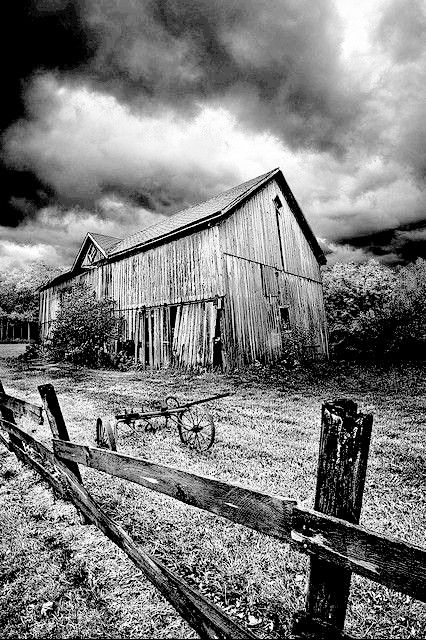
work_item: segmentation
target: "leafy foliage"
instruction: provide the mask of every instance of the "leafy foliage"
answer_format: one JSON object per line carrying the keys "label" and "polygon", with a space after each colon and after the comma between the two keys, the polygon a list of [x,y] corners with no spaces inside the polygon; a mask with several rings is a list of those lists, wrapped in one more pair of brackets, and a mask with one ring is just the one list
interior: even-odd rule
{"label": "leafy foliage", "polygon": [[403,267],[392,269],[372,260],[363,264],[348,263],[335,265],[324,274],[324,291],[330,338],[331,352],[340,357],[350,356],[354,357],[426,357],[426,311],[424,301],[426,297],[426,260],[419,259],[416,263]]}
{"label": "leafy foliage", "polygon": [[60,269],[41,262],[33,262],[23,269],[13,269],[8,272],[0,274],[0,316],[5,316],[11,320],[36,320],[38,316],[38,309],[39,301],[38,288],[60,273]]}
{"label": "leafy foliage", "polygon": [[113,365],[111,355],[111,341],[118,337],[121,320],[114,313],[115,302],[109,299],[97,300],[93,292],[86,286],[80,284],[63,293],[61,305],[53,330],[45,345],[48,354],[56,360],[66,360],[81,365],[96,368]]}

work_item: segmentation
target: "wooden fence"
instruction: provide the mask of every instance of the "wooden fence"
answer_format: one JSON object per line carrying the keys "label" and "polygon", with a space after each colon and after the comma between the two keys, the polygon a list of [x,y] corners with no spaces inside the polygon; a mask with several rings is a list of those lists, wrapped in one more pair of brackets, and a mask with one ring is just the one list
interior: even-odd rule
{"label": "wooden fence", "polygon": [[[311,562],[305,611],[294,614],[293,627],[294,638],[349,638],[343,631],[352,572],[425,602],[426,550],[411,544],[372,532],[358,525],[361,509],[373,417],[358,413],[356,404],[347,400],[325,403],[322,408],[322,423],[315,503],[315,509],[302,508],[293,500],[271,495],[116,452],[70,442],[66,426],[53,385],[42,385],[39,389],[44,408],[7,395],[0,381],[0,442],[41,475],[57,493],[74,504],[79,512],[82,523],[94,524],[129,556],[134,563],[202,638],[257,638],[254,634],[236,622],[153,556],[140,549],[128,534],[102,510],[83,485],[79,469],[81,465],[133,482],[197,508],[205,510],[273,537],[310,556]],[[44,409],[53,435],[51,448],[38,441],[16,423],[23,416],[41,423]]]}

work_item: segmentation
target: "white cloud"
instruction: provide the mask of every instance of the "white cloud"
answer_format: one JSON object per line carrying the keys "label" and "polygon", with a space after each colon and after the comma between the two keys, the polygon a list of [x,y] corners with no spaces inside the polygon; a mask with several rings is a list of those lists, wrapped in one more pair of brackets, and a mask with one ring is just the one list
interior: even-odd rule
{"label": "white cloud", "polygon": [[43,243],[38,243],[34,244],[31,242],[22,243],[12,240],[0,240],[0,273],[4,272],[8,272],[12,269],[22,269],[26,264],[37,261],[40,261],[50,265],[58,264],[60,258],[55,247],[49,244]]}
{"label": "white cloud", "polygon": [[65,198],[84,201],[114,190],[149,193],[160,208],[162,195],[166,199],[162,206],[167,209],[167,199],[173,194],[175,201],[209,197],[214,189],[221,190],[234,184],[247,175],[254,175],[271,166],[272,156],[276,157],[279,144],[268,135],[248,135],[238,129],[232,115],[222,109],[200,109],[196,117],[189,120],[176,116],[170,111],[164,111],[155,116],[136,113],[118,102],[116,98],[82,87],[61,86],[51,77],[44,77],[34,84],[29,100],[33,106],[32,121],[20,121],[8,131],[5,146],[5,155],[9,164],[18,168],[31,167],[41,179],[52,185],[59,194]]}

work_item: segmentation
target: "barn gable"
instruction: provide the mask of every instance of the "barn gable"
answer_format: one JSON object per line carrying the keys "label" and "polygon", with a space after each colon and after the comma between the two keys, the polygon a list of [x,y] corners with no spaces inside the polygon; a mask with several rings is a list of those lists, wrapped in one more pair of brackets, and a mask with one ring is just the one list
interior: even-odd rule
{"label": "barn gable", "polygon": [[71,270],[73,272],[81,268],[91,268],[99,261],[107,258],[109,252],[116,244],[120,242],[120,239],[100,234],[88,233],[85,238],[79,250]]}

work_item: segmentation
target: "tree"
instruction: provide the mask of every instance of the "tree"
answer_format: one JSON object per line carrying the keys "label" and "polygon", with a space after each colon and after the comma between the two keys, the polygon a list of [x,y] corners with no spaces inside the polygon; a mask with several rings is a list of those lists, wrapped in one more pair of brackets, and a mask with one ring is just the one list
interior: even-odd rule
{"label": "tree", "polygon": [[0,274],[0,316],[6,317],[10,319],[31,320],[36,320],[38,316],[38,305],[39,303],[38,288],[59,274],[62,270],[57,267],[40,262],[34,262],[29,264],[23,269],[19,269],[15,268],[8,272]]}
{"label": "tree", "polygon": [[420,259],[414,264],[395,269],[390,268],[374,260],[361,264],[348,263],[344,264],[336,264],[324,273],[324,291],[332,354],[342,357],[355,356],[367,357],[376,356],[424,357],[425,350],[426,314],[424,302],[426,295],[426,261]]}
{"label": "tree", "polygon": [[426,357],[426,260],[419,258],[416,262],[400,268],[397,271],[398,285],[394,292],[392,304],[392,312],[395,319],[395,326],[394,333],[391,339],[392,351],[401,356]]}

